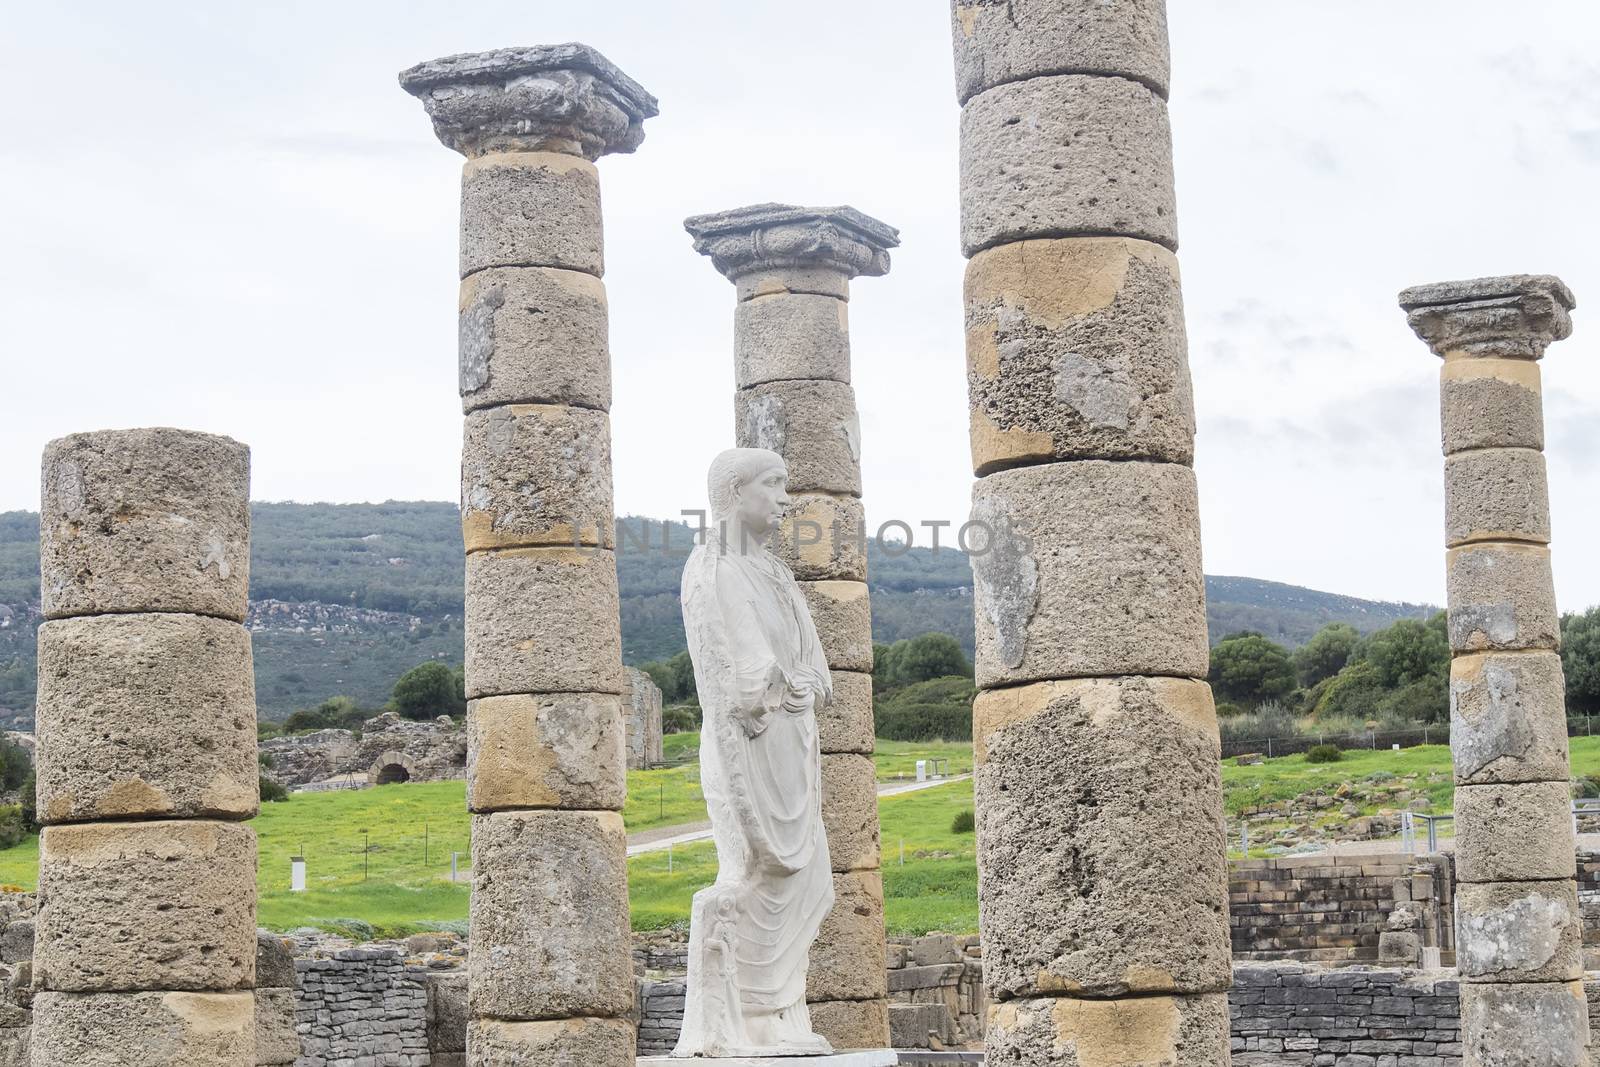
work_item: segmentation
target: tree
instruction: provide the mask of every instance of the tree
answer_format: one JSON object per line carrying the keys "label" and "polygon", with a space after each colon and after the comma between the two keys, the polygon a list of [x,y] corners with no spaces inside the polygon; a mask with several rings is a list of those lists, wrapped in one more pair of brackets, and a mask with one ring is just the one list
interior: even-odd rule
{"label": "tree", "polygon": [[1212,650],[1209,678],[1217,694],[1225,700],[1252,707],[1283,697],[1295,688],[1296,670],[1286,649],[1259,634],[1248,631],[1226,637]]}
{"label": "tree", "polygon": [[1388,689],[1399,689],[1424,680],[1437,681],[1442,687],[1448,684],[1451,654],[1446,628],[1446,615],[1441,611],[1428,620],[1402,619],[1368,637],[1357,650],[1357,657],[1373,666],[1377,671],[1383,686]]}
{"label": "tree", "polygon": [[1360,640],[1359,632],[1350,624],[1335,622],[1322,627],[1309,641],[1294,652],[1293,660],[1300,686],[1308,688],[1327,678],[1331,678],[1347,665]]}
{"label": "tree", "polygon": [[16,790],[24,784],[33,772],[33,759],[24,747],[9,739],[0,739],[0,788],[8,792]]}
{"label": "tree", "polygon": [[884,649],[881,656],[875,654],[874,671],[874,689],[887,691],[942,677],[957,676],[971,678],[974,672],[959,643],[952,635],[939,632],[928,632],[915,637],[898,641]]}
{"label": "tree", "polygon": [[698,703],[697,689],[694,680],[692,659],[686,649],[666,660],[645,663],[640,667],[662,691],[663,706],[685,703]]}
{"label": "tree", "polygon": [[1600,605],[1582,613],[1565,615],[1561,621],[1561,657],[1566,680],[1566,695],[1568,707],[1577,713],[1588,714],[1600,711]]}
{"label": "tree", "polygon": [[406,672],[394,685],[391,703],[395,711],[407,719],[422,720],[442,715],[459,715],[465,712],[465,696],[455,671],[444,663],[434,660],[419,665]]}

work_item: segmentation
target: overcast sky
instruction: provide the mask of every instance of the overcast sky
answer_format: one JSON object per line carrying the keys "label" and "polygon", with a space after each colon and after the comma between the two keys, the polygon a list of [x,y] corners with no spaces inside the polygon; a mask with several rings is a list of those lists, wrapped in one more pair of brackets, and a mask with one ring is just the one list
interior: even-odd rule
{"label": "overcast sky", "polygon": [[[853,284],[851,320],[869,521],[965,518],[970,485],[960,301],[955,105],[944,0],[521,0],[517,2],[13,5],[0,55],[12,89],[0,151],[0,351],[0,509],[38,508],[38,455],[49,437],[92,428],[166,424],[226,433],[252,445],[257,500],[456,499],[460,420],[456,388],[456,255],[459,158],[436,141],[419,104],[396,87],[399,69],[446,53],[570,40],[593,44],[662,101],[638,153],[601,160],[615,386],[613,420],[617,510],[660,517],[702,505],[708,458],[732,442],[732,287],[692,250],[682,218],[759,201],[852,205],[902,230],[890,275]],[[1444,601],[1436,359],[1407,330],[1394,296],[1406,284],[1511,272],[1559,273],[1579,296],[1575,335],[1544,360],[1557,589],[1564,611],[1600,602],[1600,476],[1593,462],[1600,431],[1600,5],[1588,0],[1177,0],[1171,3],[1179,220],[1199,424],[1198,458],[1207,572],[1262,577],[1379,599]]]}

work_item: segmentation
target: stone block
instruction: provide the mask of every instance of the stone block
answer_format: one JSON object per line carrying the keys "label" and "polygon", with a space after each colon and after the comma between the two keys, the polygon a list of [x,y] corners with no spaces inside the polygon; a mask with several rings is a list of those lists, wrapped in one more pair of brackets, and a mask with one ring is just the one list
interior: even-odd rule
{"label": "stone block", "polygon": [[951,7],[958,101],[964,104],[975,95],[999,85],[1042,76],[1076,73],[1110,75],[1142,82],[1165,97],[1169,80],[1169,54],[1165,0],[1127,0],[1109,5],[1100,0],[955,0]]}
{"label": "stone block", "polygon": [[1007,470],[982,478],[973,488],[971,551],[975,595],[977,684],[980,688],[1053,678],[1139,674],[1206,677],[1209,659],[1195,478],[1189,467],[1163,463],[1082,461]]}
{"label": "stone block", "polygon": [[253,986],[257,946],[255,921],[256,845],[254,830],[232,822],[193,821],[101,823],[46,827],[41,834],[37,934],[33,967],[38,987],[67,992],[109,992],[123,990],[229,991]]}
{"label": "stone block", "polygon": [[255,1064],[259,1067],[284,1067],[295,1064],[301,1054],[301,1040],[296,1028],[294,990],[290,988],[263,988],[255,990]]}
{"label": "stone block", "polygon": [[820,1001],[808,1005],[813,1031],[825,1037],[836,1050],[871,1049],[890,1047],[890,1007],[887,1001],[880,999]]}
{"label": "stone block", "polygon": [[465,672],[468,698],[507,694],[591,692],[621,694],[622,678],[618,593],[614,556],[609,550],[551,547],[470,553],[466,558]]}
{"label": "stone block", "polygon": [[1158,993],[1199,993],[1226,990],[1231,979],[1218,733],[1210,688],[1203,682],[1169,678],[1104,678],[1034,684],[979,693],[973,711],[980,913],[987,987],[1001,998],[1057,994],[1103,997]]}
{"label": "stone block", "polygon": [[1551,535],[1545,459],[1540,452],[1524,448],[1471,450],[1446,457],[1445,469],[1446,536],[1449,547],[1476,541],[1514,541],[1548,543]]}
{"label": "stone block", "polygon": [[735,314],[735,366],[737,386],[742,389],[774,381],[819,379],[850,383],[850,353],[847,302],[831,296],[787,292],[744,300],[737,304]]}
{"label": "stone block", "polygon": [[1589,1061],[1585,1047],[1589,1038],[1587,1005],[1582,981],[1566,983],[1506,984],[1494,983],[1463,983],[1460,989],[1462,1059],[1466,1067],[1588,1067]]}
{"label": "stone block", "polygon": [[198,817],[246,819],[254,816],[259,806],[255,695],[249,632],[237,622],[198,615],[141,613],[60,619],[44,623],[38,631],[37,800],[40,821],[54,823],[100,819]]}
{"label": "stone block", "polygon": [[1078,235],[1115,235],[1145,239],[1176,249],[1177,236],[1170,128],[1165,101],[1144,85],[1123,79],[1086,75],[1039,77],[998,86],[969,100],[961,114],[962,249],[967,256],[1009,241]]}
{"label": "stone block", "polygon": [[765,448],[780,454],[786,461],[789,493],[822,492],[861,495],[859,425],[852,387],[834,381],[784,381],[767,383],[737,392],[736,399],[737,444],[741,447]]}
{"label": "stone block", "polygon": [[1528,448],[1542,451],[1544,443],[1541,376],[1539,363],[1526,359],[1478,358],[1461,357],[1446,359],[1441,370],[1441,419],[1443,451],[1448,455],[1470,449],[1489,448]]}
{"label": "stone block", "polygon": [[806,601],[829,667],[836,670],[871,672],[873,656],[872,652],[870,606],[868,588],[864,582],[846,581],[799,581],[798,585]]}
{"label": "stone block", "polygon": [[1419,935],[1411,931],[1383,931],[1379,933],[1378,948],[1378,958],[1380,963],[1388,966],[1413,967],[1420,965],[1423,946]]}
{"label": "stone block", "polygon": [[807,987],[808,1002],[882,999],[887,996],[882,876],[877,870],[859,870],[833,874],[835,903],[823,922],[811,951]]}
{"label": "stone block", "polygon": [[226,437],[160,428],[74,434],[51,442],[44,448],[40,526],[41,602],[45,618],[128,612],[186,612],[242,621],[246,613],[249,570],[249,448]]}
{"label": "stone block", "polygon": [[1561,781],[1570,774],[1562,663],[1556,651],[1472,653],[1458,656],[1452,661],[1450,688],[1452,764],[1457,784],[1483,784],[1511,782]]}
{"label": "stone block", "polygon": [[1068,997],[1028,998],[996,1004],[989,1008],[986,1053],[990,1061],[1056,1067],[1109,1067],[1115,1065],[1162,1067],[1215,1067],[1229,1062],[1230,1035],[1227,996],[1220,993],[1194,996],[1156,996],[1109,1000],[1081,1000]]}
{"label": "stone block", "polygon": [[819,493],[795,494],[770,548],[772,552],[787,564],[799,580],[838,580],[865,581],[867,574],[866,544],[868,539],[862,502],[858,497]]}
{"label": "stone block", "polygon": [[268,932],[257,930],[255,986],[258,990],[272,988],[293,988],[295,984],[295,960],[292,941]]}
{"label": "stone block", "polygon": [[468,1067],[636,1067],[635,1026],[626,1019],[604,1018],[568,1018],[545,1021],[515,1022],[476,1017],[468,1023]]}
{"label": "stone block", "polygon": [[742,274],[736,279],[737,299],[741,302],[774,295],[795,294],[826,296],[848,301],[850,276],[844,270],[831,267],[769,267]]}
{"label": "stone block", "polygon": [[597,276],[603,275],[603,234],[598,171],[594,164],[579,157],[555,152],[501,152],[467,160],[462,170],[460,272],[463,277],[490,267],[544,267],[578,271]]}
{"label": "stone block", "polygon": [[255,997],[249,993],[145,992],[98,994],[42,992],[36,996],[32,1046],[35,1064],[86,1067],[222,1067],[254,1063]]}
{"label": "stone block", "polygon": [[1178,264],[1172,252],[1152,242],[1116,237],[1079,237],[1013,242],[979,252],[968,264],[965,283],[967,365],[974,469],[980,475],[1013,466],[1065,459],[1152,459],[1184,464],[1192,462],[1195,422]]}
{"label": "stone block", "polygon": [[466,1052],[468,1036],[468,981],[466,973],[450,973],[430,974],[426,979],[429,1051],[436,1058],[445,1054]]}
{"label": "stone block", "polygon": [[945,1004],[895,1004],[890,1007],[890,1042],[895,1049],[943,1049],[958,1042],[957,1028],[948,1008]]}
{"label": "stone block", "polygon": [[1480,544],[1450,549],[1447,553],[1447,590],[1451,646],[1457,653],[1497,650],[1558,649],[1559,630],[1549,549],[1543,546],[1507,544]]}
{"label": "stone block", "polygon": [[461,474],[461,512],[465,551],[536,546],[614,545],[614,525],[609,417],[605,412],[562,405],[507,405],[470,413],[465,418]]}
{"label": "stone block", "polygon": [[621,816],[613,812],[533,811],[474,815],[472,834],[473,884],[470,912],[469,1001],[473,1017],[529,1020],[585,1015],[608,1017],[626,1016],[634,1008],[624,831]]}
{"label": "stone block", "polygon": [[822,758],[822,817],[828,841],[833,870],[837,872],[878,868],[880,864],[880,847],[875,764],[869,756],[856,754],[824,754]]}
{"label": "stone block", "polygon": [[913,966],[922,967],[958,963],[964,960],[964,952],[955,936],[942,933],[932,933],[915,938],[908,946],[908,956]]}
{"label": "stone block", "polygon": [[816,711],[821,751],[825,753],[857,753],[870,755],[875,749],[871,675],[864,672],[836,670],[831,672],[833,691],[832,703]]}
{"label": "stone block", "polygon": [[552,403],[608,411],[612,399],[607,297],[603,283],[595,275],[556,268],[488,268],[465,277],[461,285],[459,330],[460,388],[464,411],[508,403]]}
{"label": "stone block", "polygon": [[1456,839],[1456,872],[1460,883],[1572,879],[1576,873],[1575,844],[1570,807],[1570,787],[1566,781],[1457,786],[1454,796]]}
{"label": "stone block", "polygon": [[570,693],[503,695],[476,699],[468,702],[468,808],[478,813],[520,808],[621,809],[626,799],[626,751],[625,722],[620,698],[607,694]]}
{"label": "stone block", "polygon": [[1582,921],[1576,884],[1569,880],[1543,882],[1465,883],[1458,886],[1455,903],[1458,972],[1464,981],[1512,983],[1570,981],[1583,978]]}

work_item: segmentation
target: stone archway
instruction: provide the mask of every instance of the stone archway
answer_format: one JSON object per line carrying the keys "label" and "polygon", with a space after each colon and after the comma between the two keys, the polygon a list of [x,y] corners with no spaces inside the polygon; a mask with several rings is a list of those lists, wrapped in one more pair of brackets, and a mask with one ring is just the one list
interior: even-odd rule
{"label": "stone archway", "polygon": [[388,750],[377,757],[371,765],[367,773],[367,778],[370,785],[376,786],[406,782],[415,779],[416,769],[410,760],[403,754],[395,750]]}

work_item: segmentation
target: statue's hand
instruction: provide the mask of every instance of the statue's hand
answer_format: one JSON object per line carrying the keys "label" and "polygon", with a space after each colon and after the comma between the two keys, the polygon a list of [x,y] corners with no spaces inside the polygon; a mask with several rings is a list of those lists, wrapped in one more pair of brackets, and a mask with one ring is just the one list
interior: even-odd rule
{"label": "statue's hand", "polygon": [[804,714],[814,710],[815,702],[815,692],[808,683],[801,683],[788,687],[783,703],[784,710],[791,714]]}

